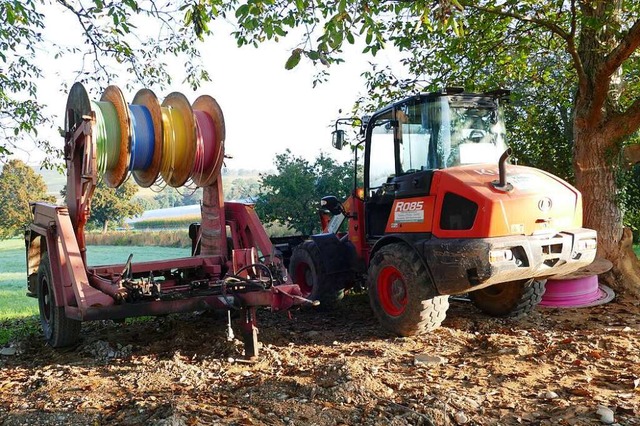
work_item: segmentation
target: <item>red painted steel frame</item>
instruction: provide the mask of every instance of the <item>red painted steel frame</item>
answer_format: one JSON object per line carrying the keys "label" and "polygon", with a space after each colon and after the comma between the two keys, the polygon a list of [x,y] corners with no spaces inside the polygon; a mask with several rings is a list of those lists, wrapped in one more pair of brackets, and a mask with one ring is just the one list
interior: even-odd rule
{"label": "red painted steel frame", "polygon": [[225,202],[224,207],[227,224],[230,228],[233,247],[238,248],[255,247],[259,250],[260,254],[265,260],[279,264],[281,263],[280,259],[274,255],[274,247],[256,213],[253,205],[236,202]]}
{"label": "red painted steel frame", "polygon": [[201,235],[202,254],[195,257],[131,264],[130,273],[138,278],[154,273],[171,275],[171,271],[199,271],[205,275],[207,280],[222,289],[221,293],[191,292],[188,284],[177,285],[177,280],[169,278],[161,281],[163,290],[174,290],[182,296],[174,300],[144,300],[133,303],[123,302],[128,291],[120,284],[125,265],[87,267],[84,228],[89,217],[91,200],[97,180],[95,143],[92,139],[92,117],[86,117],[73,133],[67,136],[64,149],[67,166],[67,182],[66,207],[37,202],[32,205],[34,219],[26,236],[29,282],[35,279],[42,256],[48,256],[50,261],[54,303],[58,306],[64,306],[66,317],[78,320],[118,319],[137,316],[156,315],[207,309],[239,309],[241,313],[241,328],[245,341],[245,350],[248,357],[257,356],[257,334],[255,311],[256,306],[269,306],[274,310],[281,310],[305,302],[297,285],[287,284],[264,289],[248,289],[241,292],[228,291],[222,277],[231,267],[231,262],[227,260],[227,237],[226,226],[230,225],[234,248],[257,247],[264,256],[272,257],[273,249],[269,239],[252,207],[237,203],[223,203],[221,178],[211,186],[204,188]]}

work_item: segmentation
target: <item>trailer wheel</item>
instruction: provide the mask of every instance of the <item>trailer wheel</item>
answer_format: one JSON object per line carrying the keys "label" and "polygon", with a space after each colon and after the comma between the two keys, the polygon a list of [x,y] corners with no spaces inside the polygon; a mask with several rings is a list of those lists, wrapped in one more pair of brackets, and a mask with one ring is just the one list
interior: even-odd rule
{"label": "trailer wheel", "polygon": [[81,322],[67,318],[64,311],[64,306],[58,306],[55,300],[49,257],[45,254],[40,263],[37,275],[37,281],[38,299],[41,324],[46,342],[51,346],[55,348],[73,345],[78,340],[81,327]]}
{"label": "trailer wheel", "polygon": [[336,303],[344,297],[344,288],[340,288],[337,283],[328,273],[325,269],[323,264],[320,250],[317,245],[313,240],[307,240],[295,248],[290,259],[289,268],[289,273],[294,283],[299,285],[303,296],[309,299],[320,301],[320,306],[327,308],[333,307]]}
{"label": "trailer wheel", "polygon": [[492,316],[503,317],[511,317],[515,318],[520,317],[532,311],[542,299],[545,289],[546,280],[535,280],[531,279],[502,283],[480,289],[468,294],[473,304],[485,313]]}
{"label": "trailer wheel", "polygon": [[369,270],[369,295],[372,309],[380,322],[384,327],[402,336],[408,336],[424,333],[439,327],[445,318],[449,304],[447,296],[436,296],[433,284],[428,272],[417,254],[410,248],[403,244],[390,244],[381,248],[373,257]]}

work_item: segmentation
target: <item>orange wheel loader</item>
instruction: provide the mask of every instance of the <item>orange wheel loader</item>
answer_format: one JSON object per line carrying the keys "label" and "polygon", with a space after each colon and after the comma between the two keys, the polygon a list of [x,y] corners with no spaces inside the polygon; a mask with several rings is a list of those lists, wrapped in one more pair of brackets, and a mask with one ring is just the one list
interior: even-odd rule
{"label": "orange wheel loader", "polygon": [[[326,213],[323,233],[314,235],[295,249],[290,260],[289,272],[294,282],[299,283],[305,296],[329,305],[342,297],[344,291],[365,278],[373,312],[383,326],[402,336],[423,333],[439,326],[445,318],[449,296],[467,293],[475,307],[492,316],[520,316],[532,310],[542,298],[547,277],[567,274],[591,263],[595,257],[597,245],[596,231],[582,227],[582,196],[572,185],[540,169],[509,164],[510,149],[506,146],[506,132],[502,107],[510,94],[505,89],[479,94],[452,87],[438,92],[412,96],[383,108],[361,123],[361,140],[357,145],[364,146],[363,186],[358,185],[357,162],[352,195],[343,204],[332,196],[324,197],[320,205]],[[338,119],[333,136],[333,146],[341,150],[345,140],[340,124],[354,119]],[[347,232],[339,232],[341,225],[345,219]]]}

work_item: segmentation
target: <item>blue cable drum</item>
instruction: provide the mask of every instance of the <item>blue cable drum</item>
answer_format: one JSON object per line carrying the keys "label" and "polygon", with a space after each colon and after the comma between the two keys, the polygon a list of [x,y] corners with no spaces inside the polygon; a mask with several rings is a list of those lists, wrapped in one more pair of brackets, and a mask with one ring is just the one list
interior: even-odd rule
{"label": "blue cable drum", "polygon": [[155,140],[155,135],[153,123],[151,115],[147,107],[140,105],[130,104],[129,108],[131,115],[133,131],[132,138],[131,158],[129,170],[145,170],[150,166],[154,154]]}

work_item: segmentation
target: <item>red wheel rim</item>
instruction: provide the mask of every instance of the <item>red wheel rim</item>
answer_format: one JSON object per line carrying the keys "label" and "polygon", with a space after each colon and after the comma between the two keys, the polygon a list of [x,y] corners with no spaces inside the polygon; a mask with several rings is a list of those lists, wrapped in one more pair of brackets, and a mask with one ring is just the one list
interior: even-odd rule
{"label": "red wheel rim", "polygon": [[311,294],[313,288],[312,273],[311,269],[307,263],[301,262],[296,266],[293,279],[294,283],[298,285],[304,298]]}
{"label": "red wheel rim", "polygon": [[394,266],[387,266],[383,268],[378,276],[377,285],[378,296],[382,309],[388,314],[392,316],[398,316],[403,313],[408,302],[408,294],[406,286],[401,273]]}

